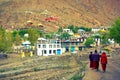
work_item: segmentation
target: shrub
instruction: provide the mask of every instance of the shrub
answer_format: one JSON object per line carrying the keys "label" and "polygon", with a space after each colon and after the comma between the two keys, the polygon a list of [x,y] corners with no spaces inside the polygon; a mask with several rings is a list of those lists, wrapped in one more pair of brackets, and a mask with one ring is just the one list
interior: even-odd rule
{"label": "shrub", "polygon": [[35,68],[34,66],[33,71],[40,71],[40,68],[36,67]]}
{"label": "shrub", "polygon": [[5,72],[7,70],[3,69],[0,69],[0,72]]}

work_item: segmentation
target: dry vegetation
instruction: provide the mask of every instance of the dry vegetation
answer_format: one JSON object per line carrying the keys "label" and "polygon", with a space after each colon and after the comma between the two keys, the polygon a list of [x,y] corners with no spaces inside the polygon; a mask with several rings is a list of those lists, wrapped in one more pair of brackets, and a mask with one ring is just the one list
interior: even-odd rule
{"label": "dry vegetation", "polygon": [[17,55],[19,54],[9,54],[9,58],[7,59],[1,59],[0,62],[0,80],[62,80],[67,79],[67,80],[72,78],[75,75],[79,73],[81,75],[82,70],[83,70],[84,66],[82,62],[82,61],[86,60],[85,57],[87,57],[88,56],[80,57],[80,55],[68,55],[54,56],[42,57],[44,56],[40,57],[36,56],[23,58],[19,58],[21,57]]}
{"label": "dry vegetation", "polygon": [[[54,1],[46,0],[0,0],[0,25],[3,25],[4,27],[9,28],[12,26],[17,27],[26,26],[27,23],[25,23],[29,20],[33,21],[33,26],[37,26],[39,23],[43,24],[48,31],[53,31],[57,29],[59,25],[60,26],[64,26],[72,24],[78,26],[96,27],[97,26],[109,26],[114,19],[120,15],[120,10],[119,6],[120,2],[119,0],[82,0],[52,0]],[[53,21],[49,22],[45,21],[45,17],[46,18],[50,16],[53,16],[58,17],[58,21]]]}

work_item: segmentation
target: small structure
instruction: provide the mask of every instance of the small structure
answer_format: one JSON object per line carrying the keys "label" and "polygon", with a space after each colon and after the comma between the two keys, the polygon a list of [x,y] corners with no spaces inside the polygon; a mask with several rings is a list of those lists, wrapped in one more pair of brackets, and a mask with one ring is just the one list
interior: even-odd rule
{"label": "small structure", "polygon": [[39,38],[38,40],[37,47],[37,55],[40,56],[45,56],[56,55],[60,55],[64,52],[62,52],[61,43],[58,43],[57,40],[48,40],[43,38]]}
{"label": "small structure", "polygon": [[33,22],[29,20],[28,22],[27,20],[27,26],[32,26]]}
{"label": "small structure", "polygon": [[23,35],[25,36],[24,37],[28,38],[29,36],[29,34],[27,33]]}
{"label": "small structure", "polygon": [[50,16],[50,17],[45,18],[45,21],[49,21],[47,22],[54,21],[58,21],[59,18],[54,16]]}
{"label": "small structure", "polygon": [[85,30],[81,29],[78,29],[78,33],[82,36],[85,34]]}
{"label": "small structure", "polygon": [[92,32],[96,33],[97,32],[101,30],[101,28],[92,28]]}
{"label": "small structure", "polygon": [[39,31],[44,31],[44,27],[40,22],[37,27],[41,30]]}
{"label": "small structure", "polygon": [[31,45],[30,41],[26,41],[21,44],[27,49],[30,49],[30,43]]}
{"label": "small structure", "polygon": [[29,56],[32,57],[33,56],[33,52],[31,48],[32,48],[31,43],[30,41],[26,41],[22,43],[21,53],[21,57],[24,58],[25,56]]}
{"label": "small structure", "polygon": [[67,32],[68,34],[72,35],[75,34],[71,31],[73,30],[68,29],[63,29],[63,32]]}
{"label": "small structure", "polygon": [[44,15],[46,15],[44,16],[51,15],[51,12],[47,11],[49,10],[45,10],[39,14]]}

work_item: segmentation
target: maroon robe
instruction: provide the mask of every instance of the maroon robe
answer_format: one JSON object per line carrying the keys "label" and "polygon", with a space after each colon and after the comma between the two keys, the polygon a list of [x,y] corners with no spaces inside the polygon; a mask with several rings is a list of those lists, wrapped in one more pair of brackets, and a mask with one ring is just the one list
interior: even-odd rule
{"label": "maroon robe", "polygon": [[107,57],[105,52],[103,52],[101,56],[101,63],[102,69],[105,73],[106,69],[107,59]]}

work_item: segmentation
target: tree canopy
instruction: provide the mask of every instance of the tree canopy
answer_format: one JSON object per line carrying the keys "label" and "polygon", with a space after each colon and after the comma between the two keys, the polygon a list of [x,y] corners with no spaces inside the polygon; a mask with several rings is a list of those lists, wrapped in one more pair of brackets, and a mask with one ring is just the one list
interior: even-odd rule
{"label": "tree canopy", "polygon": [[120,16],[119,18],[115,20],[114,24],[112,26],[109,31],[109,34],[110,38],[114,39],[115,41],[116,42],[120,44]]}
{"label": "tree canopy", "polygon": [[28,32],[29,36],[28,39],[34,46],[34,44],[37,40],[40,35],[39,34],[38,29],[29,29]]}
{"label": "tree canopy", "polygon": [[84,44],[86,47],[91,47],[89,46],[95,42],[93,38],[94,37],[91,37],[87,38]]}
{"label": "tree canopy", "polygon": [[61,39],[65,39],[65,40],[70,38],[71,35],[66,32],[62,34],[59,38]]}
{"label": "tree canopy", "polygon": [[73,31],[75,33],[77,33],[79,28],[77,25],[76,27],[73,25],[69,25],[68,28],[69,29]]}
{"label": "tree canopy", "polygon": [[5,31],[1,26],[0,29],[0,52],[10,51],[12,46],[13,41],[12,37],[12,33],[10,32],[5,32]]}
{"label": "tree canopy", "polygon": [[93,29],[85,27],[82,26],[78,29],[82,29],[86,31],[87,32],[89,32]]}

